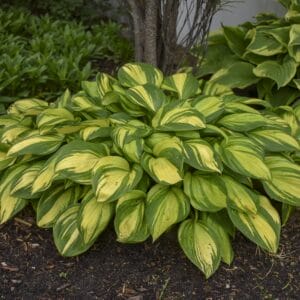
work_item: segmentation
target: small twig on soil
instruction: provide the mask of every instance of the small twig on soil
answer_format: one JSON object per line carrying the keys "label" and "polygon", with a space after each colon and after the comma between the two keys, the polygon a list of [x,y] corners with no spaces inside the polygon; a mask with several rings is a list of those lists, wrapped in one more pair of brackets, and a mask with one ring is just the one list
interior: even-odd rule
{"label": "small twig on soil", "polygon": [[14,220],[15,221],[22,224],[27,226],[30,227],[32,226],[32,224],[24,220],[17,217],[15,217]]}
{"label": "small twig on soil", "polygon": [[264,275],[266,276],[260,277],[262,276],[258,276],[258,278],[263,279],[265,279],[271,272],[273,268],[274,264],[274,260],[272,260],[272,264],[270,268],[266,274]]}
{"label": "small twig on soil", "polygon": [[56,291],[60,291],[70,286],[72,284],[69,283],[65,283],[67,284],[64,284],[57,288]]}
{"label": "small twig on soil", "polygon": [[170,280],[170,278],[168,278],[165,282],[159,295],[159,298],[157,299],[162,300],[163,298],[163,296],[168,285]]}
{"label": "small twig on soil", "polygon": [[14,266],[10,266],[6,263],[5,262],[1,262],[0,267],[1,268],[4,270],[10,271],[13,272],[18,272],[19,270],[19,268]]}

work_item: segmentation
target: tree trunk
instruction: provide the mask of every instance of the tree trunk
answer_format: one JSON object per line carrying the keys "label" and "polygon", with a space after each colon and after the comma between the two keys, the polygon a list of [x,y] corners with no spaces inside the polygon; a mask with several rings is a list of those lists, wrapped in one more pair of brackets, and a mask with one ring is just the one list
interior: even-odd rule
{"label": "tree trunk", "polygon": [[157,27],[157,22],[159,7],[159,0],[146,0],[145,5],[145,39],[144,46],[145,44],[144,54],[144,58],[145,62],[149,63],[155,66],[157,66],[158,61],[157,60],[157,40],[158,36]]}

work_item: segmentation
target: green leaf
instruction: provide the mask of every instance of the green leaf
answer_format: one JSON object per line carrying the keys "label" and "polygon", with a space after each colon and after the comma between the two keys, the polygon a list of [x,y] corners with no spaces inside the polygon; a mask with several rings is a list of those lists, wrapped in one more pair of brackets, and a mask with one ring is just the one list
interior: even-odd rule
{"label": "green leaf", "polygon": [[222,160],[227,167],[236,172],[242,175],[248,176],[254,178],[265,180],[269,180],[271,177],[270,171],[264,161],[263,152],[261,148],[253,141],[245,137],[240,137],[230,136],[228,139],[223,141],[220,146],[219,150]]}
{"label": "green leaf", "polygon": [[149,234],[148,228],[146,223],[145,214],[145,202],[146,194],[143,192],[138,190],[134,190],[123,195],[117,202],[116,209],[116,214],[114,222],[115,231],[116,231],[119,242],[128,243],[132,243],[143,242],[148,238]]}
{"label": "green leaf", "polygon": [[250,189],[244,185],[235,180],[231,177],[226,175],[222,175],[221,178],[225,185],[227,192],[228,202],[227,209],[229,206],[238,211],[244,213],[254,213],[254,215],[257,211],[258,195]]}
{"label": "green leaf", "polygon": [[91,184],[91,172],[95,165],[96,165],[100,158],[105,156],[109,154],[108,148],[103,144],[97,144],[76,140],[64,146],[60,149],[59,156],[56,160],[55,171],[56,174],[63,178],[69,179],[78,183],[83,184]]}
{"label": "green leaf", "polygon": [[[290,30],[290,38],[288,46],[288,50],[291,57],[293,57],[296,62],[299,63],[300,63],[300,24],[292,24]],[[300,15],[299,13],[298,15]]]}
{"label": "green leaf", "polygon": [[124,158],[117,156],[106,156],[99,159],[93,170],[92,175],[92,185],[97,201],[101,203],[104,202],[111,202],[116,200],[126,193],[132,190],[137,185],[141,178],[143,173],[142,169],[140,165],[134,164],[131,169],[128,162]]}
{"label": "green leaf", "polygon": [[7,154],[10,156],[13,155],[22,155],[26,154],[41,155],[46,155],[52,153],[57,150],[63,141],[64,137],[65,136],[59,135],[46,135],[42,136],[37,134],[32,136],[26,137],[22,139],[18,142],[13,145],[9,150]]}
{"label": "green leaf", "polygon": [[158,184],[153,186],[150,190],[147,195],[146,204],[146,218],[149,230],[154,242],[156,240],[166,231],[173,225],[185,219],[188,215],[190,211],[190,207],[188,199],[181,189],[174,187],[170,187]]}
{"label": "green leaf", "polygon": [[158,183],[166,184],[168,185],[172,185],[177,183],[183,180],[182,177],[182,172],[177,166],[170,162],[167,158],[163,157],[161,157],[155,158],[150,155],[146,153],[144,153],[142,157],[141,164],[144,170]]}
{"label": "green leaf", "polygon": [[53,235],[55,244],[58,250],[61,255],[69,257],[78,255],[84,252],[89,248],[90,248],[92,244],[88,244],[84,243],[83,237],[80,233],[78,228],[77,219],[78,214],[80,207],[79,203],[71,206],[60,215],[53,228]]}
{"label": "green leaf", "polygon": [[248,133],[248,136],[252,138],[257,142],[266,150],[272,152],[282,152],[289,151],[287,152],[293,151],[300,150],[299,144],[295,138],[283,131],[278,129],[257,129]]}
{"label": "green leaf", "polygon": [[151,84],[147,84],[135,86],[127,90],[126,97],[132,104],[139,106],[148,110],[148,111],[155,112],[166,102],[166,97],[162,91],[162,90],[155,86],[156,85]]}
{"label": "green leaf", "polygon": [[218,175],[205,175],[194,173],[186,173],[184,179],[184,192],[189,198],[193,207],[201,211],[208,211],[213,212],[218,211],[226,207],[227,194],[226,189],[222,181]]}
{"label": "green leaf", "polygon": [[79,199],[81,195],[81,190],[80,186],[73,186],[67,189],[66,189],[64,185],[56,185],[44,192],[38,202],[37,209],[37,226],[45,228],[49,228],[53,227],[60,214],[66,210],[69,206],[75,204]]}
{"label": "green leaf", "polygon": [[162,84],[161,88],[166,90],[171,91],[178,93],[179,99],[184,100],[196,95],[197,92],[199,88],[199,83],[198,81],[192,74],[188,73],[178,73],[171,76],[165,78]]}
{"label": "green leaf", "polygon": [[300,166],[284,157],[279,155],[277,156],[268,156],[264,159],[271,173],[271,179],[267,181],[263,181],[263,185],[265,190],[269,197],[275,200],[291,205],[300,207]]}
{"label": "green leaf", "polygon": [[238,88],[242,89],[247,87],[258,82],[259,78],[256,77],[253,73],[254,66],[252,64],[245,62],[236,62],[236,63],[219,70],[212,76],[210,80],[215,83],[221,84],[231,88]]}
{"label": "green leaf", "polygon": [[82,201],[78,214],[77,220],[78,224],[78,228],[81,235],[85,244],[89,244],[94,242],[97,238],[104,230],[107,226],[113,215],[114,211],[114,205],[111,203],[99,203],[96,198],[92,190],[89,190]]}
{"label": "green leaf", "polygon": [[245,35],[246,33],[244,29],[240,27],[237,27],[223,26],[223,30],[227,43],[229,47],[237,56],[242,57],[244,53],[247,46],[247,42],[245,39]]}
{"label": "green leaf", "polygon": [[11,195],[11,191],[14,186],[13,184],[16,177],[19,177],[22,173],[28,166],[24,165],[19,165],[19,166],[8,169],[2,176],[0,183],[0,224],[4,223],[10,219],[27,205],[27,200]]}
{"label": "green leaf", "polygon": [[292,59],[286,59],[281,63],[274,61],[266,61],[258,65],[253,71],[253,72],[257,77],[268,78],[274,80],[277,84],[278,89],[281,87],[285,86],[295,77],[297,69],[297,65],[295,61]]}
{"label": "green leaf", "polygon": [[218,122],[218,124],[227,128],[234,131],[240,132],[244,132],[249,131],[268,124],[268,121],[263,115],[255,113],[248,113],[244,112],[246,113],[240,113],[230,114],[225,116],[221,119]]}
{"label": "green leaf", "polygon": [[221,173],[222,165],[216,159],[215,153],[209,143],[202,139],[194,139],[192,140],[188,140],[183,143],[184,154],[185,158],[185,162],[190,165],[196,169],[204,171]]}
{"label": "green leaf", "polygon": [[204,118],[200,112],[194,108],[184,107],[173,107],[165,106],[158,110],[158,111],[155,115],[152,120],[152,125],[156,130],[161,131],[179,131],[196,130],[200,129],[205,128]]}
{"label": "green leaf", "polygon": [[193,103],[193,107],[197,109],[205,118],[207,123],[210,123],[216,121],[224,112],[224,102],[220,97],[210,96],[202,96],[200,97],[195,99]]}
{"label": "green leaf", "polygon": [[137,85],[143,85],[147,83],[153,84],[154,85],[158,87],[160,87],[161,84],[163,80],[163,76],[162,72],[158,69],[148,64],[142,63],[129,63],[131,64],[126,64],[119,69],[118,73],[118,77],[119,81],[123,86],[128,87],[133,87]]}
{"label": "green leaf", "polygon": [[247,50],[255,54],[265,56],[271,56],[286,52],[286,48],[276,39],[270,34],[269,35],[267,30],[259,30],[258,28],[255,32],[254,36],[250,44],[248,45]]}
{"label": "green leaf", "polygon": [[181,223],[178,232],[178,237],[179,243],[185,254],[193,264],[197,266],[205,275],[206,278],[208,278],[215,272],[219,265],[221,259],[220,248],[217,240],[218,238],[215,234],[210,228],[203,224],[193,220],[189,219]]}
{"label": "green leaf", "polygon": [[229,215],[232,221],[237,228],[249,239],[264,249],[272,253],[276,253],[278,248],[281,224],[280,223],[280,218],[277,211],[271,204],[267,198],[263,196],[259,196],[259,202],[257,207],[257,211],[255,214],[247,213],[240,212],[229,207],[228,209]]}

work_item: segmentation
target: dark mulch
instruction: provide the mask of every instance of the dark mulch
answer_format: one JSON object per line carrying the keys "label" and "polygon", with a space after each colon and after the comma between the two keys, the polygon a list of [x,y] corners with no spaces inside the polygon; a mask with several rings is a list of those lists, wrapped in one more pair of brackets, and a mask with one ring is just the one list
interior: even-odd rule
{"label": "dark mulch", "polygon": [[[300,299],[300,214],[295,215],[283,230],[281,244],[278,255],[270,255],[260,251],[257,247],[239,234],[234,243],[235,259],[231,267],[223,264],[212,278],[206,281],[200,271],[185,258],[175,238],[175,232],[171,232],[154,244],[149,241],[143,244],[135,245],[124,245],[117,243],[112,228],[107,230],[91,250],[77,258],[64,258],[59,256],[54,246],[51,231],[39,229],[35,225],[29,226],[34,221],[31,214],[27,211],[5,225],[0,227],[0,299],[129,299],[133,300],[150,299]],[[23,219],[30,224],[23,224]]]}

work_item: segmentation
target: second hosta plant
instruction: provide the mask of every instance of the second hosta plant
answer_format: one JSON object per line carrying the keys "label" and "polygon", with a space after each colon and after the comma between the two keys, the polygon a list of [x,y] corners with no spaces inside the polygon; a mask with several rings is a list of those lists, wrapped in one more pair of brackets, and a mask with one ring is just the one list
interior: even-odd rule
{"label": "second hosta plant", "polygon": [[0,117],[1,133],[0,167],[2,171],[0,186],[0,220],[3,224],[28,204],[32,204],[36,211],[37,226],[53,229],[54,240],[59,252],[65,256],[77,255],[89,249],[109,223],[113,221],[118,241],[124,243],[142,242],[151,237],[155,241],[174,225],[178,225],[178,241],[186,256],[208,277],[215,272],[221,260],[230,265],[233,258],[231,241],[237,229],[262,248],[273,253],[277,252],[281,225],[281,219],[274,205],[282,207],[284,223],[288,217],[293,206],[300,206],[300,167],[295,162],[299,156],[297,112],[289,108],[296,120],[292,125],[270,108],[264,109],[264,101],[234,95],[231,90],[220,85],[199,81],[189,73],[180,73],[166,77],[157,69],[145,64],[128,64],[120,68],[117,79],[105,74],[99,74],[95,82],[83,82],[83,91],[71,96],[67,91],[54,105],[38,99],[26,99],[15,102],[10,108],[7,115]]}

